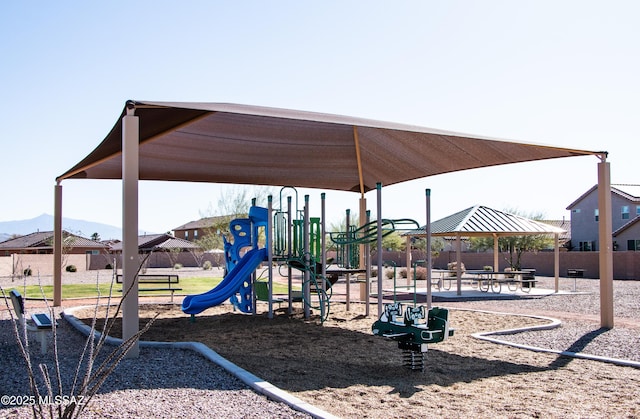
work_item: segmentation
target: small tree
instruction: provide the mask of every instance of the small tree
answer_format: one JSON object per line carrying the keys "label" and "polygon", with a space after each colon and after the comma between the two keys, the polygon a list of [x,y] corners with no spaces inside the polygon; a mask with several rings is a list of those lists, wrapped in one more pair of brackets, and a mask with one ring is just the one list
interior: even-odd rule
{"label": "small tree", "polygon": [[[421,252],[419,259],[426,259],[426,237],[412,237],[411,242],[411,249],[417,250]],[[431,252],[432,258],[437,258],[444,249],[445,243],[443,239],[439,237],[431,237]]]}
{"label": "small tree", "polygon": [[[255,186],[251,187],[241,186],[233,186],[235,187],[226,188],[223,193],[219,196],[216,209],[210,206],[205,214],[201,213],[202,218],[210,221],[210,224],[203,229],[204,233],[200,239],[194,241],[205,251],[223,248],[223,243],[222,234],[228,233],[229,224],[233,219],[247,216],[253,200],[255,197],[256,205],[267,206],[267,199],[269,195],[273,195],[273,188]],[[265,239],[264,232],[260,232],[259,242],[264,243]]]}

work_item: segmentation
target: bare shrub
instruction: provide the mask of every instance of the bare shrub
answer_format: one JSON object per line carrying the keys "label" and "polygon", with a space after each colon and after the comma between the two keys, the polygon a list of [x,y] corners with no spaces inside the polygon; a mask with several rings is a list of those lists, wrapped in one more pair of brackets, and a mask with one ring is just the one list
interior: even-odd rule
{"label": "bare shrub", "polygon": [[[131,286],[126,289],[113,314],[110,313],[113,287],[115,276],[114,270],[107,299],[105,319],[100,337],[96,338],[96,328],[100,296],[98,287],[98,295],[90,330],[73,375],[72,386],[68,389],[63,389],[61,368],[59,360],[54,310],[48,303],[41,286],[40,290],[50,317],[55,325],[52,329],[53,339],[54,371],[50,371],[46,364],[33,365],[30,353],[29,340],[27,334],[27,321],[20,323],[10,307],[7,295],[0,285],[0,290],[11,318],[14,333],[21,355],[25,361],[30,390],[34,402],[31,406],[33,418],[78,418],[97,393],[101,386],[121,361],[134,346],[136,342],[151,326],[160,313],[158,313],[137,333],[107,353],[104,346],[122,306],[124,300],[131,290]],[[69,403],[51,403],[52,400],[62,400]],[[98,359],[102,352],[106,353],[102,362]],[[38,376],[43,383],[38,385]],[[38,282],[40,285],[40,278],[38,274]],[[95,282],[98,283],[98,275]]]}

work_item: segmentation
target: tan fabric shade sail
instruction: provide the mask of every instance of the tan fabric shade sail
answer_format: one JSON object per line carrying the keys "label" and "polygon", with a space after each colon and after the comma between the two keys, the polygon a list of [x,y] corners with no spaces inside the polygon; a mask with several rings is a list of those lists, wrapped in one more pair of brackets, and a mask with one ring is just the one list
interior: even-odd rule
{"label": "tan fabric shade sail", "polygon": [[129,101],[113,128],[96,149],[74,167],[57,178],[58,182],[68,178],[121,179],[122,119],[129,107],[133,107],[140,121],[139,176],[140,180],[166,180],[242,184],[283,185],[359,192],[363,193],[375,188],[378,181],[384,186],[433,175],[462,170],[511,163],[603,153],[598,152],[515,142],[406,125],[344,116],[234,104],[153,102]]}
{"label": "tan fabric shade sail", "polygon": [[[362,195],[367,191],[407,181],[444,173],[505,164],[575,156],[596,155],[600,158],[603,176],[608,175],[607,153],[508,141],[408,125],[328,114],[233,104],[128,101],[111,131],[95,150],[72,168],[57,178],[55,230],[61,231],[62,190],[61,182],[66,179],[123,179],[123,276],[125,286],[136,284],[135,276],[139,268],[137,264],[138,180],[158,180],[305,187],[358,192]],[[130,339],[138,330],[138,302],[137,287],[133,287],[123,305],[123,336]],[[61,305],[61,254],[59,249],[54,259],[54,305]],[[61,249],[60,234],[56,234],[56,248]],[[612,309],[607,308],[607,315],[612,317]],[[603,183],[609,185],[608,176]],[[601,210],[604,219],[607,212]]]}

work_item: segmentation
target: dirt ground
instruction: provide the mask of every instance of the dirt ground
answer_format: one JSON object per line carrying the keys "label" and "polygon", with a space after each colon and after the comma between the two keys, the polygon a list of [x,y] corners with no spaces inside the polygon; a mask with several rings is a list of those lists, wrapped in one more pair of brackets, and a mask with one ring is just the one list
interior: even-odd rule
{"label": "dirt ground", "polygon": [[[232,362],[297,397],[342,418],[419,418],[440,416],[447,417],[571,417],[640,418],[640,369],[529,351],[477,340],[470,336],[475,332],[508,329],[543,322],[530,317],[506,315],[452,309],[449,316],[456,335],[442,343],[430,345],[425,357],[425,372],[412,371],[403,366],[403,355],[394,341],[372,335],[371,326],[376,316],[365,317],[364,305],[352,303],[348,313],[344,304],[332,304],[330,318],[321,325],[317,316],[305,321],[301,313],[287,316],[283,307],[271,321],[264,313],[254,316],[234,312],[228,304],[205,310],[193,324],[177,305],[141,305],[141,324],[158,312],[160,316],[142,339],[152,341],[200,341]],[[116,337],[121,329],[119,322],[111,334]],[[259,310],[266,311],[266,304],[259,304]]]}

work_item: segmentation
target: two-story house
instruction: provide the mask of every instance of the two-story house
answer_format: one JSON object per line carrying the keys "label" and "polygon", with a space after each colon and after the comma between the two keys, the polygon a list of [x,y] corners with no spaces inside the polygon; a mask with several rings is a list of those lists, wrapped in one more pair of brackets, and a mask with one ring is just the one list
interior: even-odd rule
{"label": "two-story house", "polygon": [[188,240],[193,242],[209,234],[216,234],[220,231],[228,228],[230,220],[237,217],[231,216],[215,216],[211,217],[207,217],[196,221],[191,221],[173,229],[174,235],[177,238]]}
{"label": "two-story house", "polygon": [[[614,250],[621,251],[631,251],[640,250],[640,185],[611,184],[611,210]],[[598,226],[599,216],[597,184],[595,185],[567,207],[571,214],[571,240],[572,250],[585,251],[597,251],[599,236]]]}

